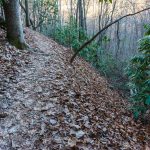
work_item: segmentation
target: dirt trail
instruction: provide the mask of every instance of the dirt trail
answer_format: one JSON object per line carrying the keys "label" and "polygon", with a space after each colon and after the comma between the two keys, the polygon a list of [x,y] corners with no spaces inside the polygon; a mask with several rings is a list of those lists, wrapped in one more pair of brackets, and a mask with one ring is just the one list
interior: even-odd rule
{"label": "dirt trail", "polygon": [[99,76],[93,68],[87,63],[81,59],[77,59],[74,66],[70,66],[68,61],[72,53],[67,49],[59,45],[55,42],[38,33],[26,29],[26,37],[32,48],[33,48],[31,52],[26,50],[22,51],[18,50],[6,43],[3,31],[0,32],[4,36],[0,36],[1,45],[0,54],[0,70],[1,68],[0,78],[0,150],[8,150],[12,149],[21,150],[35,150],[39,149],[44,150],[75,149],[82,148],[85,150],[94,150],[106,149],[110,150],[123,149],[142,149],[148,146],[149,138],[150,140],[149,126],[144,126],[139,122],[137,125],[133,120],[131,114],[126,111],[127,104],[116,92],[109,89],[109,86],[105,79]]}

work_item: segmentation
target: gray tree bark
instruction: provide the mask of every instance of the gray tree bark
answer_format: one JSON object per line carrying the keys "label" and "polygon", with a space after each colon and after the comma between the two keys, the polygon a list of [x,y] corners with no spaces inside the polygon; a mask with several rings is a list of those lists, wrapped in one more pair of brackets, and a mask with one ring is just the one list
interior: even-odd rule
{"label": "gray tree bark", "polygon": [[27,44],[25,42],[23,33],[23,29],[21,21],[20,11],[19,6],[19,0],[3,0],[3,4],[5,17],[6,21],[7,37],[9,42],[13,45],[20,49],[23,49],[27,48]]}
{"label": "gray tree bark", "polygon": [[81,32],[82,31],[83,33],[84,29],[84,20],[83,7],[83,1],[82,0],[78,0],[79,8],[79,30],[80,28],[79,33],[79,40],[80,40],[82,35]]}
{"label": "gray tree bark", "polygon": [[26,27],[30,27],[30,23],[29,12],[29,7],[28,0],[25,0],[25,4],[26,12]]}

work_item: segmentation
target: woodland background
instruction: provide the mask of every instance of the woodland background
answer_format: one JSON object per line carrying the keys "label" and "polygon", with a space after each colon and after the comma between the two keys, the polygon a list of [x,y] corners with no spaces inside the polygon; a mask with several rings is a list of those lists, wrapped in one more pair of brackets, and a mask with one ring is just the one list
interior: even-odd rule
{"label": "woodland background", "polygon": [[[33,29],[42,33],[47,36],[52,38],[58,42],[66,46],[74,49],[78,49],[85,41],[93,35],[111,22],[120,17],[129,13],[134,13],[137,11],[147,7],[150,5],[150,0],[115,0],[111,3],[100,2],[96,0],[35,0],[29,0],[23,1],[23,0],[19,2],[21,6],[22,20],[24,21],[24,25],[29,26]],[[124,74],[124,70],[128,61],[137,53],[137,41],[145,34],[144,25],[150,23],[150,14],[149,10],[131,17],[127,17],[113,25],[106,30],[89,46],[79,54],[94,65],[100,73],[108,78],[112,84],[112,88],[113,87],[125,90],[127,89],[125,85],[127,79]],[[1,10],[1,15],[3,12]]]}
{"label": "woodland background", "polygon": [[[42,0],[0,0],[0,104],[0,133],[2,138],[0,138],[0,149],[4,150],[9,149],[47,149],[62,150],[82,149],[87,150],[91,149],[95,150],[100,149],[141,149],[146,150],[150,149],[150,63],[150,8],[150,1],[126,0]],[[80,57],[73,57],[77,54]],[[130,103],[126,100],[130,100]]]}

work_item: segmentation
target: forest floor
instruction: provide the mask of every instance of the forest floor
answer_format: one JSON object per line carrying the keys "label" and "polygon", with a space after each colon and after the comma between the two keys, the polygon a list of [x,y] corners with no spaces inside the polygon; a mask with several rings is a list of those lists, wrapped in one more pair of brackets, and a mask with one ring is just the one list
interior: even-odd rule
{"label": "forest floor", "polygon": [[5,34],[3,30],[0,29],[0,150],[68,150],[76,150],[80,149],[87,150],[150,150],[150,124],[144,125],[139,121],[135,122],[131,114],[127,109],[128,104],[127,101],[120,97],[118,93],[110,89],[106,80],[102,77],[86,62],[80,58],[76,59],[73,65],[69,65],[69,60],[72,54],[70,50],[62,46],[42,35],[28,29],[25,30],[26,35],[26,39],[32,48],[32,50],[19,50],[9,44],[5,38]]}

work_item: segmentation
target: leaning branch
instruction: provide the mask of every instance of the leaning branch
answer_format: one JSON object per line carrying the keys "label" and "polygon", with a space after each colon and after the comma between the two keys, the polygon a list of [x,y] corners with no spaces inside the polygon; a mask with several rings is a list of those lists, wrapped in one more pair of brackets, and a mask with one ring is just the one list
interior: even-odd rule
{"label": "leaning branch", "polygon": [[120,18],[114,21],[107,25],[97,33],[89,40],[84,43],[75,53],[70,60],[70,63],[72,63],[79,52],[81,51],[89,44],[94,40],[95,40],[96,37],[108,28],[114,24],[118,22],[124,18],[129,17],[127,16],[132,16],[140,13],[146,11],[150,9],[150,7],[147,8],[134,13],[125,15],[126,16],[123,16]]}

